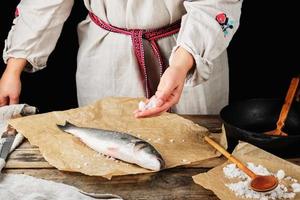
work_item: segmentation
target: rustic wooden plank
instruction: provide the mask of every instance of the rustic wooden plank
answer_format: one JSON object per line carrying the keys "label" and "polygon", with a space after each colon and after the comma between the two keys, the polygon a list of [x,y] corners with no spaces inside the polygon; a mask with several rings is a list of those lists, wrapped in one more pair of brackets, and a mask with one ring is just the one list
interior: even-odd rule
{"label": "rustic wooden plank", "polygon": [[19,169],[34,168],[55,168],[49,164],[43,157],[38,149],[39,148],[20,148],[22,149],[17,149],[10,154],[7,161],[5,168],[15,168]]}
{"label": "rustic wooden plank", "polygon": [[153,199],[157,200],[180,199],[187,199],[192,200],[207,199],[216,200],[218,199],[213,193],[194,183],[191,176],[207,171],[207,169],[197,169],[193,168],[185,169],[174,168],[174,169],[165,170],[158,173],[117,177],[113,177],[111,181],[100,177],[88,176],[79,173],[63,172],[57,170],[51,169],[30,170],[30,169],[25,170],[19,169],[7,169],[3,171],[6,173],[25,174],[45,179],[72,185],[86,192],[101,193],[112,193],[117,194],[128,200],[146,200]]}
{"label": "rustic wooden plank", "polygon": [[[10,169],[48,169],[55,168],[47,162],[43,157],[38,149],[18,149],[11,153],[6,164],[5,168]],[[186,166],[188,168],[197,168],[200,166],[203,168],[212,168],[221,164],[225,162],[227,160],[223,157],[218,157],[220,158],[214,158],[202,161],[198,163],[194,163]]]}
{"label": "rustic wooden plank", "polygon": [[200,168],[198,167],[203,168],[213,168],[222,164],[228,160],[225,157],[221,156],[222,157],[208,159],[203,161],[197,162],[199,163],[194,163],[184,166],[181,167],[183,168]]}
{"label": "rustic wooden plank", "polygon": [[288,158],[290,159],[286,159],[286,160],[291,162],[295,164],[300,166],[300,158]]}
{"label": "rustic wooden plank", "polygon": [[[49,164],[43,157],[39,151],[38,149],[31,150],[27,150],[21,149],[23,150],[17,150],[15,151],[10,155],[5,167],[7,169],[53,169],[54,167]],[[223,164],[227,159],[225,157],[221,156],[221,157],[205,160],[198,163],[193,163],[189,165],[184,166],[181,168],[212,168],[219,165]],[[290,158],[285,160],[295,164],[300,166],[300,158]]]}
{"label": "rustic wooden plank", "polygon": [[22,141],[22,144],[19,145],[16,150],[21,149],[38,149],[38,147],[30,144],[28,140],[25,139],[23,143]]}
{"label": "rustic wooden plank", "polygon": [[217,115],[180,115],[183,117],[190,120],[199,125],[202,126],[206,127],[210,132],[214,133],[218,133],[222,131],[221,128],[222,123],[220,117]]}

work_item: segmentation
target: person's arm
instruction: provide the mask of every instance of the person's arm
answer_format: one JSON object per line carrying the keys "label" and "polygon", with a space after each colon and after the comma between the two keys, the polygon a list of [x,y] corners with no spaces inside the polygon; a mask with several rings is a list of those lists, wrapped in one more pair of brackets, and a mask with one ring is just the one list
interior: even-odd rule
{"label": "person's arm", "polygon": [[0,80],[0,106],[18,103],[21,90],[20,76],[22,71],[34,72],[44,68],[45,67],[49,56],[55,47],[57,41],[61,32],[64,23],[71,11],[73,4],[73,0],[21,0],[17,7],[18,11],[18,16],[14,19],[12,27],[5,42],[5,47],[3,53],[3,58],[7,66]]}
{"label": "person's arm", "polygon": [[[184,85],[189,86],[195,86],[209,79],[212,68],[212,61],[220,55],[227,47],[238,27],[241,10],[242,1],[236,0],[191,0],[184,2],[187,14],[182,17],[181,29],[180,29],[177,40],[177,44],[174,48],[170,60],[170,65],[163,75],[159,84],[155,97],[151,97],[157,99],[157,107],[149,110],[135,112],[135,117],[146,117],[158,115],[170,108],[178,102]],[[178,70],[177,65],[180,65],[182,70]],[[191,66],[190,61],[193,60],[193,65]]]}

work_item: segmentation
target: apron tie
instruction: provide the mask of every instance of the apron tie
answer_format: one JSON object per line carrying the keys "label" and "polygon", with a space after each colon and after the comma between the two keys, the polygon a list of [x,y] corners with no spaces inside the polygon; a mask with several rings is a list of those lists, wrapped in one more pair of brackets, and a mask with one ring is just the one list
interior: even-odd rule
{"label": "apron tie", "polygon": [[131,36],[134,52],[138,63],[139,69],[144,87],[145,91],[146,98],[150,98],[155,93],[152,91],[150,91],[150,84],[148,76],[147,68],[145,63],[144,52],[143,39],[149,41],[152,49],[153,53],[158,60],[160,68],[160,77],[166,69],[166,66],[163,60],[157,41],[162,38],[170,36],[179,32],[180,26],[180,20],[168,26],[161,28],[152,30],[134,29],[129,29],[119,28],[109,24],[100,19],[96,15],[89,11],[89,15],[92,21],[101,28],[111,32],[123,34]]}

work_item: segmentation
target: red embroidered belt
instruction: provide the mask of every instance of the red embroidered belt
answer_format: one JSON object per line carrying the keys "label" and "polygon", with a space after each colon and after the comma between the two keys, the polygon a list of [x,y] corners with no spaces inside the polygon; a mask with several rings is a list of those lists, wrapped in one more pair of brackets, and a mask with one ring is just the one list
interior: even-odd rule
{"label": "red embroidered belt", "polygon": [[168,26],[158,29],[153,30],[133,29],[129,29],[119,28],[111,25],[98,18],[98,17],[90,11],[89,15],[92,21],[100,27],[106,30],[111,32],[123,34],[131,36],[133,46],[136,58],[137,58],[139,69],[144,86],[146,97],[149,98],[153,95],[155,91],[150,91],[150,85],[148,77],[147,68],[145,64],[144,53],[144,49],[142,39],[144,39],[150,42],[152,50],[154,54],[158,60],[160,67],[160,77],[166,69],[166,66],[163,60],[157,41],[162,38],[167,37],[179,32],[180,26],[180,20]]}

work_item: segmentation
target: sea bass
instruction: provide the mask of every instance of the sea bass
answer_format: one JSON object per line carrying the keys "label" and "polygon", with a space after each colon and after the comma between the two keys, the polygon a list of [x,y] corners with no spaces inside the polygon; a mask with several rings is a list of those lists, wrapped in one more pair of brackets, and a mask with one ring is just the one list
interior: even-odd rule
{"label": "sea bass", "polygon": [[156,171],[162,170],[165,166],[165,163],[162,157],[156,149],[150,144],[143,140],[128,134],[119,132],[100,129],[90,128],[78,127],[66,121],[65,125],[57,125],[58,128],[63,131],[69,133],[78,138],[89,147],[94,150],[105,155],[130,163],[136,164],[144,168]]}

